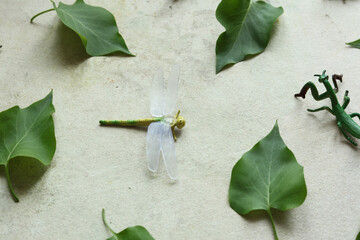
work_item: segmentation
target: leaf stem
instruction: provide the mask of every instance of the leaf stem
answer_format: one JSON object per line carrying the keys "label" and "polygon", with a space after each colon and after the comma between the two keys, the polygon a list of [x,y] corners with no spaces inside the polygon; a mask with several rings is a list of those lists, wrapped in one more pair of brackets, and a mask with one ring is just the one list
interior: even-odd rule
{"label": "leaf stem", "polygon": [[19,202],[19,200],[16,195],[12,186],[12,184],[10,178],[9,172],[7,164],[5,166],[6,177],[8,185],[9,188],[12,196],[15,202]]}
{"label": "leaf stem", "polygon": [[53,11],[56,9],[54,8],[50,9],[49,9],[41,12],[35,15],[31,18],[30,23],[32,23],[34,19],[40,15],[41,15],[47,12]]}
{"label": "leaf stem", "polygon": [[268,209],[267,212],[270,218],[272,226],[275,239],[275,240],[279,240],[276,230],[272,214],[271,213],[271,209]]}
{"label": "leaf stem", "polygon": [[103,207],[102,212],[102,218],[105,225],[108,230],[114,235],[116,235],[116,234],[110,227],[107,222],[105,218],[105,210]]}

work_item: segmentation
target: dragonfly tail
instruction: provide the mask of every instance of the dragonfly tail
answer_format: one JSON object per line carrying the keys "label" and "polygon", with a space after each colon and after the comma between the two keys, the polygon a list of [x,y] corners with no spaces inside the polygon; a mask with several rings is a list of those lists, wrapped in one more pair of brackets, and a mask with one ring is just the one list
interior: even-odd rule
{"label": "dragonfly tail", "polygon": [[99,121],[100,125],[105,126],[122,126],[126,127],[137,126],[147,126],[152,122],[159,121],[162,119],[158,118],[148,118],[148,119],[130,120],[101,120]]}

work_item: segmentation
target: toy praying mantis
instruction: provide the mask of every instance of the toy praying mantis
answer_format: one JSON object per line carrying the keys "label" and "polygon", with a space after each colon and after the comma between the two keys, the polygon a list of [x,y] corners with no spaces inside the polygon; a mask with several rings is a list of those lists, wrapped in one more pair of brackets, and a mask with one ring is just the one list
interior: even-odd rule
{"label": "toy praying mantis", "polygon": [[321,75],[313,75],[319,77],[319,82],[324,84],[326,91],[322,94],[318,95],[318,90],[313,82],[307,82],[298,94],[295,94],[295,97],[300,97],[305,98],[306,93],[310,88],[313,98],[318,101],[328,98],[331,100],[332,108],[325,106],[315,109],[306,109],[310,112],[316,112],[326,110],[336,117],[337,125],[347,140],[355,146],[358,144],[348,135],[351,135],[356,138],[360,138],[360,126],[351,118],[358,117],[360,120],[360,114],[356,113],[346,114],[345,110],[351,100],[348,96],[348,91],[346,90],[344,97],[344,101],[343,105],[340,105],[336,96],[336,94],[338,91],[338,86],[336,80],[342,81],[342,75],[338,75],[334,74],[332,78],[335,89],[334,90],[328,80],[328,75],[325,74],[325,69]]}
{"label": "toy praying mantis", "polygon": [[176,113],[175,117],[173,114],[176,102],[180,69],[179,65],[174,65],[168,81],[166,91],[164,84],[163,70],[159,69],[154,78],[152,87],[150,108],[150,112],[153,118],[149,118],[134,120],[101,120],[100,125],[129,127],[136,126],[148,126],[146,142],[146,151],[148,162],[148,167],[150,171],[155,172],[157,171],[161,151],[167,171],[171,179],[177,179],[177,169],[175,149],[175,145],[176,137],[174,129],[176,127],[180,129],[184,127],[186,122],[183,117],[179,116],[180,110]]}

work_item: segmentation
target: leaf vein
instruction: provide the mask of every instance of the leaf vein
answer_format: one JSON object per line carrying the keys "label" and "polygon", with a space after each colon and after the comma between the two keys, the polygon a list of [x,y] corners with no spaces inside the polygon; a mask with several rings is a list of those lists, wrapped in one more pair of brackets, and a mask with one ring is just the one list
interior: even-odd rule
{"label": "leaf vein", "polygon": [[10,151],[5,164],[7,164],[7,163],[9,160],[12,154],[20,143],[21,143],[22,140],[25,139],[25,138],[33,127],[43,112],[46,107],[46,106],[45,104],[41,110],[38,115],[32,123],[29,128],[25,133],[23,137],[15,144],[11,151]]}

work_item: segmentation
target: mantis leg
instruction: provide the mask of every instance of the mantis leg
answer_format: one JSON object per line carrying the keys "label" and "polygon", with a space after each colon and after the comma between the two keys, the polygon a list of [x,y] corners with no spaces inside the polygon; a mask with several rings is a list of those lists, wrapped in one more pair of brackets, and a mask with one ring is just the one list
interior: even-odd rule
{"label": "mantis leg", "polygon": [[332,77],[333,83],[335,88],[334,89],[335,93],[339,92],[338,91],[338,86],[336,80],[340,80],[338,81],[342,82],[342,79],[343,75],[342,74],[338,75],[339,74],[333,74]]}
{"label": "mantis leg", "polygon": [[346,90],[344,97],[344,102],[342,106],[343,109],[345,110],[345,109],[348,105],[350,101],[350,98],[348,96],[348,90]]}
{"label": "mantis leg", "polygon": [[310,112],[316,112],[324,110],[326,110],[332,114],[333,115],[334,115],[333,111],[328,107],[326,106],[321,107],[316,109],[306,109]]}
{"label": "mantis leg", "polygon": [[307,82],[303,87],[300,92],[300,93],[293,95],[296,97],[301,97],[305,99],[306,92],[310,89],[313,97],[316,101],[319,101],[329,97],[329,96],[328,92],[322,93],[324,94],[319,95],[318,91],[314,83],[312,82]]}
{"label": "mantis leg", "polygon": [[351,143],[355,146],[357,146],[357,143],[352,139],[350,137],[345,130],[344,130],[342,125],[341,122],[338,122],[337,125],[342,133],[343,133],[344,137]]}
{"label": "mantis leg", "polygon": [[360,114],[358,113],[352,113],[348,115],[352,118],[357,117],[358,117],[360,121]]}

